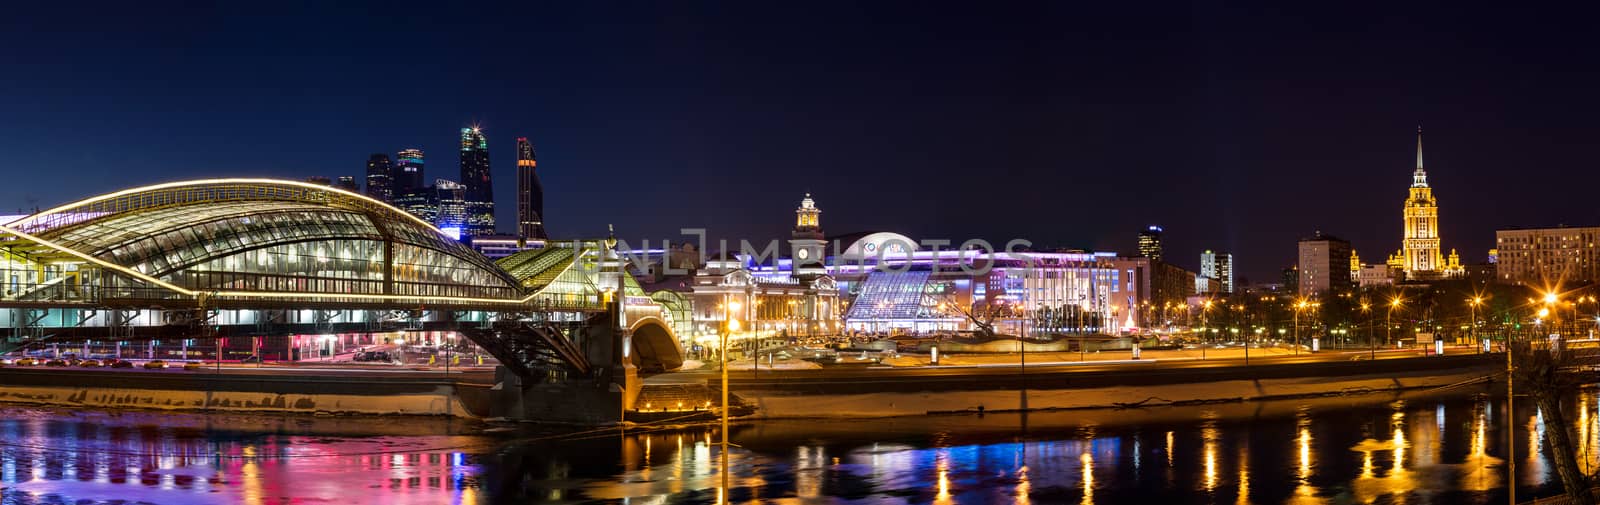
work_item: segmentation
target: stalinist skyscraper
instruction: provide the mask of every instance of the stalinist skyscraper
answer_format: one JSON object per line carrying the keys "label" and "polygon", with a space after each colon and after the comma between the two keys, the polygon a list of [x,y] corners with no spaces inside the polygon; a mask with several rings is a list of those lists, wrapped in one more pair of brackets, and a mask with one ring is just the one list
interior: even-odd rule
{"label": "stalinist skyscraper", "polygon": [[1417,141],[1417,160],[1412,183],[1409,189],[1409,197],[1405,200],[1403,208],[1404,235],[1402,248],[1390,262],[1403,264],[1405,277],[1410,280],[1424,280],[1458,276],[1464,271],[1454,250],[1447,261],[1442,255],[1438,225],[1438,210],[1437,203],[1429,186],[1423,164],[1421,128],[1419,126]]}

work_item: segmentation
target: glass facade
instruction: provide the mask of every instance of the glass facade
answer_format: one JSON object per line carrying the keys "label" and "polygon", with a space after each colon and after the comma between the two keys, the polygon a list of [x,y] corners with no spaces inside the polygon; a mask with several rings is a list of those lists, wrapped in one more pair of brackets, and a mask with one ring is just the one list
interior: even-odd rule
{"label": "glass facade", "polygon": [[[384,295],[518,299],[524,295],[517,281],[485,258],[427,225],[380,203],[357,196],[281,183],[256,185],[199,182],[184,188],[167,188],[92,200],[77,208],[57,209],[19,221],[19,227],[30,227],[40,239],[191,291]],[[13,259],[0,266],[11,299],[46,296],[56,301],[84,295],[84,286],[154,288],[143,281],[129,281],[137,275],[104,275],[98,265],[76,261],[29,260],[29,242],[13,236],[6,254]],[[65,252],[31,245],[59,256]]]}

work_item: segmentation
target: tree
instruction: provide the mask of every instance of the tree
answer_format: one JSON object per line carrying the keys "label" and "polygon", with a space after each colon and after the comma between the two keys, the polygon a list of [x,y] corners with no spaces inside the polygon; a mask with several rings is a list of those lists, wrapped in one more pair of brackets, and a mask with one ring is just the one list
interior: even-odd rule
{"label": "tree", "polygon": [[1595,500],[1590,492],[1591,484],[1578,463],[1574,434],[1561,409],[1561,400],[1577,390],[1580,382],[1565,370],[1576,365],[1579,357],[1571,350],[1562,351],[1548,344],[1514,340],[1509,347],[1512,354],[1515,388],[1531,397],[1542,414],[1551,451],[1551,459],[1555,464],[1566,494],[1572,504],[1595,505]]}

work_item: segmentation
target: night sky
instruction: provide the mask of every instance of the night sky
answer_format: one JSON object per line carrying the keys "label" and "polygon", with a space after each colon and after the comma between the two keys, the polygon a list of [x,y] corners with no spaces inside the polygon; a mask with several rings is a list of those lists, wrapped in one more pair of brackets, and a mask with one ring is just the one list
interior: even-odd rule
{"label": "night sky", "polygon": [[886,229],[919,238],[1027,238],[1039,245],[1133,252],[1136,232],[1150,223],[1166,227],[1168,259],[1195,270],[1202,248],[1234,252],[1238,274],[1268,282],[1295,259],[1295,240],[1319,230],[1351,239],[1365,261],[1378,262],[1400,246],[1400,210],[1414,163],[1415,128],[1424,126],[1427,169],[1439,200],[1444,247],[1481,263],[1498,227],[1600,224],[1594,150],[1600,81],[1592,12],[1391,3],[1335,10],[1334,3],[1284,2],[1247,6],[1145,3],[726,2],[720,5],[679,2],[452,2],[448,5],[290,6],[255,1],[167,9],[133,1],[50,10],[66,1],[0,7],[0,211],[42,207],[130,186],[203,176],[362,176],[368,154],[418,146],[428,152],[428,176],[457,179],[456,130],[479,123],[489,137],[501,229],[514,222],[514,137],[529,136],[537,146],[547,202],[547,224],[555,237],[600,236],[611,222],[625,238],[676,238],[679,227],[706,227],[714,237],[765,239],[785,236],[802,193],[813,192],[829,234]]}

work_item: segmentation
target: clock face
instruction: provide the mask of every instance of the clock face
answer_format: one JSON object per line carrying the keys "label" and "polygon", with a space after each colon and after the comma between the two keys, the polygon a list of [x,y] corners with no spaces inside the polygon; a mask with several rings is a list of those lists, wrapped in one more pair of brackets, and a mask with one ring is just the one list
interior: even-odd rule
{"label": "clock face", "polygon": [[804,248],[800,248],[796,253],[797,257],[802,260],[805,260],[809,258],[809,250]]}

